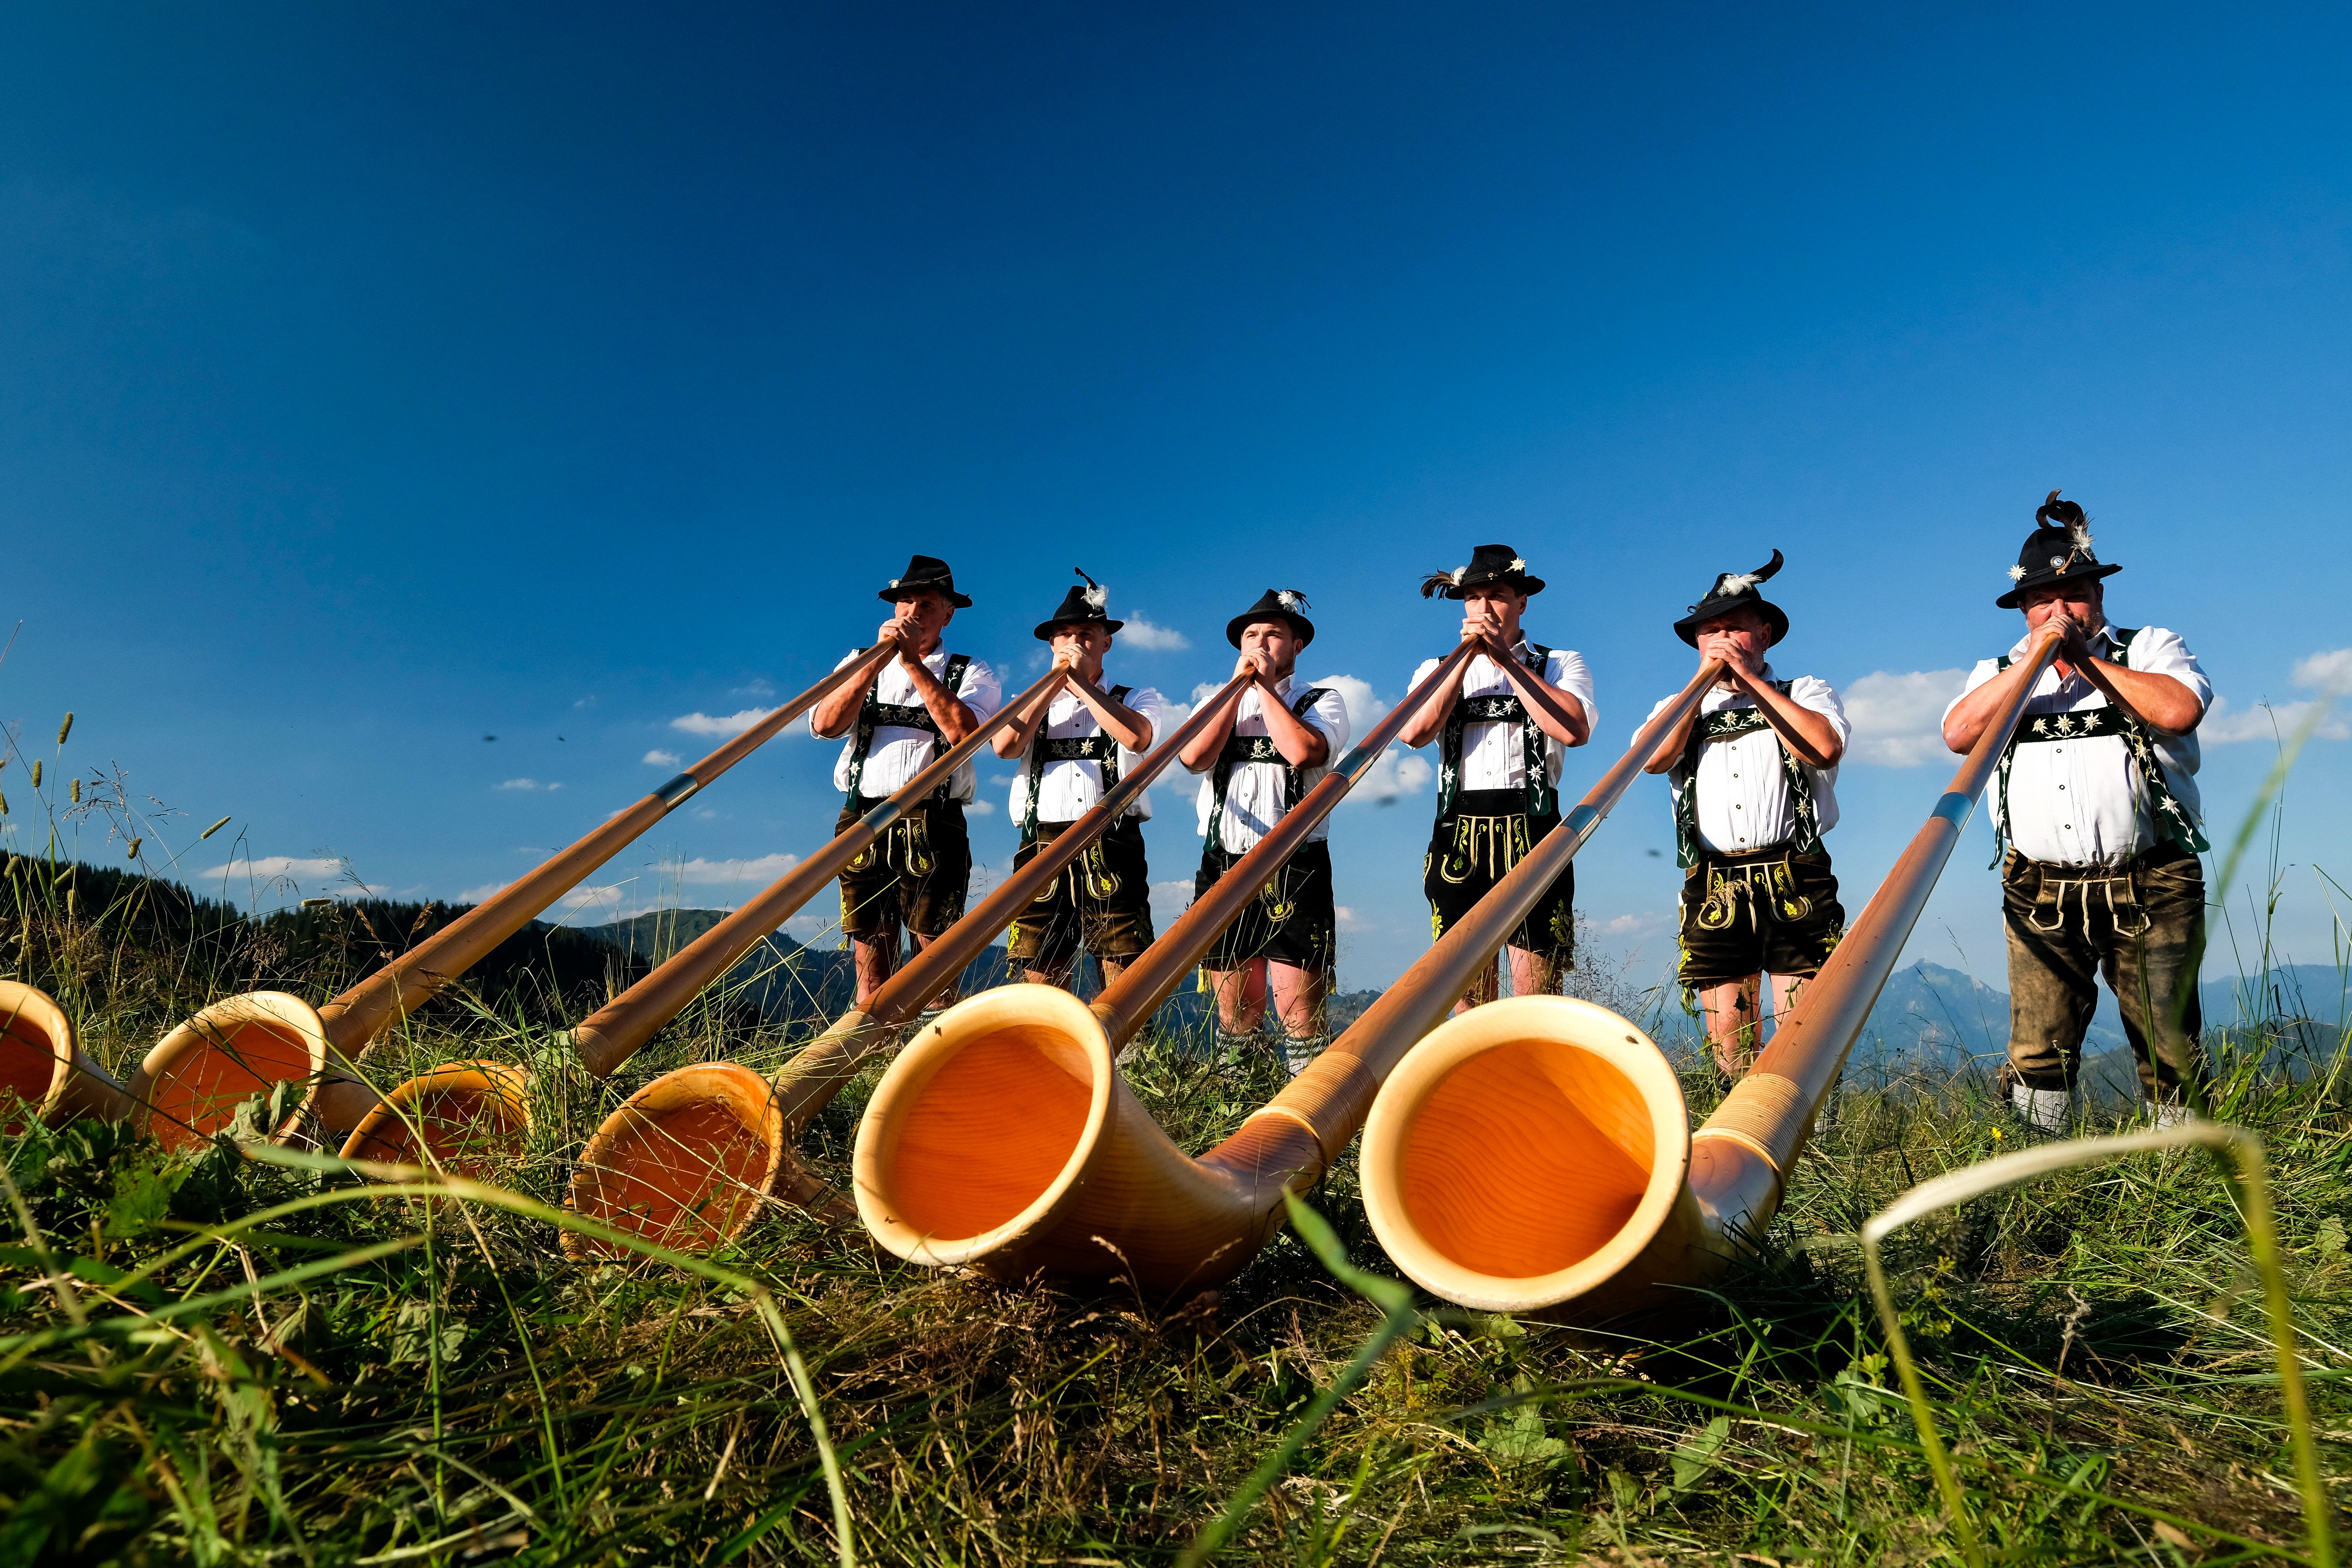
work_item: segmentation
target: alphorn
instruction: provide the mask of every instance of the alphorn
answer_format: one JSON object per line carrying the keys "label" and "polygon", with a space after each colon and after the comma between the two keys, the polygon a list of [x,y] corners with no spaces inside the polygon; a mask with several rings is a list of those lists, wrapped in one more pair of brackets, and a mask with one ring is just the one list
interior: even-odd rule
{"label": "alphorn", "polygon": [[314,1086],[286,1130],[335,1147],[380,1100],[357,1071],[376,1039],[674,810],[843,684],[866,679],[898,650],[886,641],[870,647],[569,847],[319,1008],[281,992],[254,992],[213,1004],[171,1032],[148,1054],[128,1086],[138,1115],[168,1148],[201,1143],[227,1122],[237,1103],[284,1081],[310,1079]]}
{"label": "alphorn", "polygon": [[[572,1049],[584,1069],[596,1078],[608,1077],[694,998],[782,924],[903,816],[941,786],[1029,702],[1056,688],[1066,677],[1057,668],[923,767],[910,782],[571,1031]],[[490,1063],[450,1064],[404,1083],[356,1126],[341,1147],[343,1157],[405,1163],[428,1152],[438,1162],[478,1168],[510,1150],[529,1130],[528,1079],[516,1069]]]}
{"label": "alphorn", "polygon": [[1608,1010],[1566,998],[1519,998],[1476,1010],[1433,1032],[1380,1092],[1370,1118],[1360,1163],[1365,1208],[1380,1241],[1401,1270],[1437,1296],[1467,1307],[1503,1312],[1557,1308],[1585,1322],[1683,1300],[1754,1247],[1781,1203],[1788,1177],[1840,1072],[2059,638],[2048,631],[2030,644],[2016,696],[1984,731],[1909,846],[1748,1072],[1694,1134],[1674,1069],[1643,1032]]}
{"label": "alphorn", "polygon": [[[736,1063],[698,1064],[677,1069],[638,1090],[604,1122],[584,1149],[572,1183],[568,1207],[610,1226],[677,1247],[709,1247],[734,1238],[775,1197],[831,1220],[853,1217],[792,1152],[807,1123],[882,1049],[1100,835],[1110,828],[1188,744],[1245,691],[1251,678],[1237,675],[1126,773],[1101,799],[878,987],[862,1009],[854,1007],[783,1065],[772,1082]],[[611,1248],[569,1232],[564,1245],[576,1257],[603,1256]]]}
{"label": "alphorn", "polygon": [[[903,1051],[879,1084],[858,1129],[854,1155],[855,1198],[868,1231],[887,1249],[916,1263],[968,1268],[1002,1279],[1131,1280],[1139,1290],[1161,1299],[1214,1285],[1240,1270],[1279,1222],[1283,1193],[1309,1186],[1353,1133],[1374,1089],[1411,1037],[1350,1028],[1221,1147],[1193,1161],[1152,1121],[1117,1068],[1117,1053],[1318,819],[1301,817],[1313,805],[1326,813],[1383,752],[1413,712],[1483,647],[1463,643],[1219,883],[1088,1007],[1058,989],[1005,986],[958,1005]],[[1434,984],[1427,959],[1390,996],[1418,987],[1440,1015],[1468,987],[1477,955],[1488,959],[1633,778],[1646,752],[1636,749],[1511,874],[1528,896],[1509,922],[1465,921],[1434,949],[1463,961]],[[1653,743],[1705,690],[1699,683],[1643,734]]]}
{"label": "alphorn", "polygon": [[[0,981],[0,1091],[12,1092],[16,1101],[47,1125],[59,1127],[83,1114],[115,1121],[129,1114],[131,1102],[125,1087],[102,1070],[82,1050],[73,1023],[49,994],[16,981]],[[0,1127],[0,1133],[15,1137],[26,1130],[22,1118],[9,1117]]]}

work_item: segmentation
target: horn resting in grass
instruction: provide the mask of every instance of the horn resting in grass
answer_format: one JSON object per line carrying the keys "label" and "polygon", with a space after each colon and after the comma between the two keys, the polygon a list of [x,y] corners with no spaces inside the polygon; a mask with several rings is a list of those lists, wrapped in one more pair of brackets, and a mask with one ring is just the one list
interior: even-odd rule
{"label": "horn resting in grass", "polygon": [[[706,1247],[739,1235],[772,1199],[840,1221],[853,1217],[846,1205],[793,1156],[792,1146],[811,1120],[934,998],[1097,837],[1109,829],[1183,749],[1247,689],[1250,678],[1236,676],[1122,775],[1089,812],[1048,841],[961,919],[929,942],[858,1008],[853,1008],[780,1069],[772,1084],[740,1065],[716,1064],[686,1068],[655,1079],[608,1117],[583,1151],[568,1202],[573,1211],[675,1247]],[[604,1244],[567,1234],[566,1246],[581,1256],[601,1251]]]}
{"label": "horn resting in grass", "polygon": [[1989,724],[1899,860],[1748,1073],[1702,1126],[1691,1132],[1678,1079],[1656,1047],[1633,1026],[1603,1009],[1559,998],[1524,998],[1481,1007],[1434,1030],[1383,1086],[1369,1117],[1360,1163],[1366,1211],[1384,1249],[1404,1273],[1442,1299],[1485,1310],[1556,1310],[1584,1322],[1690,1299],[1688,1290],[1721,1275],[1769,1226],[1821,1105],[1832,1089],[2057,642],[2046,633],[2031,644],[2015,700]]}
{"label": "horn resting in grass", "polygon": [[[572,1031],[572,1045],[578,1060],[593,1077],[607,1077],[699,993],[780,926],[895,823],[939,789],[1027,703],[1059,686],[1064,673],[1055,669],[931,762],[908,784],[595,1014]],[[529,1127],[528,1079],[478,1081],[469,1071],[436,1069],[402,1085],[343,1144],[345,1157],[357,1157],[364,1138],[371,1148],[403,1150],[411,1160],[484,1159],[493,1150],[519,1151]]]}
{"label": "horn resting in grass", "polygon": [[[1696,707],[1722,666],[1711,660],[1574,809],[1368,1012],[1221,1146],[1194,1160],[1154,1124],[1116,1068],[1115,1057],[1173,983],[1200,961],[1231,911],[1205,896],[1089,1007],[1045,986],[1008,986],[962,1003],[907,1047],[878,1086],[857,1131],[855,1196],[867,1229],[886,1249],[915,1262],[974,1269],[1003,1279],[1131,1280],[1137,1289],[1165,1300],[1211,1287],[1239,1272],[1281,1221],[1284,1194],[1309,1187],[1355,1133],[1381,1082],[1408,1048],[1453,1006],[1620,798],[1663,736]],[[1439,682],[1454,679],[1460,657],[1482,650],[1465,643],[1316,789],[1362,773]],[[1279,862],[1245,858],[1234,873],[1248,897]]]}
{"label": "horn resting in grass", "polygon": [[50,1126],[61,1126],[83,1115],[118,1121],[130,1113],[131,1102],[126,1088],[99,1068],[83,1051],[72,1022],[49,994],[16,981],[0,981],[0,1133],[14,1136],[25,1131],[26,1112]]}

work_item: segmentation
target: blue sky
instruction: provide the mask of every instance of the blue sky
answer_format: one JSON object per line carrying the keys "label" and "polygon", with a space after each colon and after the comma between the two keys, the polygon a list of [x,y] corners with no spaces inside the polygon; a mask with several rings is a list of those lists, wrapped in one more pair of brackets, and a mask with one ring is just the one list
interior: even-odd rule
{"label": "blue sky", "polygon": [[[2341,117],[2351,17],[2338,6],[2248,11],[1683,7],[8,7],[0,65],[0,504],[17,640],[0,669],[0,708],[36,755],[74,709],[66,773],[104,765],[185,815],[152,826],[148,857],[243,900],[289,889],[222,867],[288,862],[302,893],[331,891],[341,866],[388,893],[446,898],[498,885],[614,809],[714,742],[675,721],[734,714],[810,681],[877,619],[873,590],[917,550],[947,556],[975,599],[954,641],[1024,677],[1034,623],[1083,564],[1172,645],[1115,654],[1114,673],[1181,695],[1227,668],[1222,623],[1269,584],[1306,590],[1324,630],[1303,666],[1388,702],[1453,630],[1413,583],[1499,540],[1551,580],[1529,626],[1591,660],[1603,722],[1568,781],[1580,792],[1693,661],[1667,626],[1717,573],[1789,554],[1776,594],[1797,626],[1779,660],[1867,699],[1832,850],[1857,909],[1949,771],[1928,730],[1956,671],[2017,635],[1992,602],[2041,495],[2060,485],[2093,512],[2117,619],[2182,630],[2224,694],[2203,776],[2210,816],[2234,824],[2273,758],[2258,702],[2306,702],[2345,647],[2352,149]],[[615,863],[572,914],[740,899],[829,831],[828,747],[780,740]],[[1409,763],[1338,818],[1346,984],[1384,984],[1426,944],[1417,879],[1433,795]],[[1645,781],[1579,861],[1583,905],[1646,973],[1664,962],[1675,877],[1664,785]],[[2332,925],[2309,867],[2347,870],[2345,723],[2332,719],[2292,784],[2282,931],[2294,957],[2325,961]],[[1913,952],[2000,981],[1996,895],[1979,819],[1924,921]],[[1157,879],[1190,877],[1191,813],[1164,787],[1150,839]],[[1001,867],[1013,839],[993,783],[977,847]]]}

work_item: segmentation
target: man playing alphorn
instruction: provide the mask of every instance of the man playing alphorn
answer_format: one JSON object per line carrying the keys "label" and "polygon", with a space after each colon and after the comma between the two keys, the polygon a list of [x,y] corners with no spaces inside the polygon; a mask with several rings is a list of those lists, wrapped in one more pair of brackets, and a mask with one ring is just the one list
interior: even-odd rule
{"label": "man playing alphorn", "polygon": [[1769,563],[1752,574],[1724,574],[1674,629],[1706,659],[1721,658],[1725,669],[1693,715],[1664,739],[1644,769],[1667,774],[1674,795],[1678,864],[1685,869],[1679,902],[1678,980],[1701,1012],[1717,1066],[1728,1080],[1744,1077],[1760,1047],[1760,977],[1772,976],[1774,1017],[1786,1019],[1801,984],[1815,975],[1843,933],[1843,914],[1823,837],[1839,820],[1833,784],[1852,730],[1834,689],[1813,676],[1780,679],[1764,657],[1789,631],[1789,617],[1758,591],[1784,563],[1777,549]]}
{"label": "man playing alphorn", "polygon": [[[1468,660],[1459,679],[1433,695],[1402,728],[1401,738],[1413,748],[1441,742],[1436,821],[1424,859],[1424,891],[1431,904],[1433,938],[1442,936],[1560,822],[1558,789],[1566,748],[1586,744],[1597,717],[1589,669],[1579,653],[1530,643],[1519,625],[1528,599],[1545,586],[1507,544],[1477,545],[1467,566],[1426,576],[1421,593],[1463,603],[1462,641],[1483,641],[1507,655],[1503,664],[1484,652]],[[1507,941],[1507,951],[1515,995],[1553,993],[1573,963],[1573,864],[1562,871]],[[1457,1005],[1457,1012],[1495,998],[1497,980],[1490,967]],[[1442,662],[1433,658],[1419,665],[1410,683],[1417,688]]]}
{"label": "man playing alphorn", "polygon": [[[1297,686],[1295,660],[1315,635],[1305,598],[1294,590],[1267,590],[1256,604],[1228,622],[1228,640],[1239,650],[1234,674],[1251,677],[1252,686],[1179,754],[1187,770],[1205,774],[1197,801],[1203,855],[1195,879],[1196,898],[1209,890],[1324,774],[1348,744],[1349,727],[1344,701],[1334,689]],[[1285,1034],[1285,1064],[1294,1076],[1322,1048],[1325,1003],[1334,960],[1336,921],[1327,819],[1263,886],[1202,959],[1202,976],[1217,1003],[1220,1053],[1237,1052],[1257,1033],[1270,996]]]}
{"label": "man playing alphorn", "polygon": [[[2162,627],[2113,627],[2105,616],[2103,580],[2122,568],[2097,561],[2083,509],[2051,491],[1997,605],[2021,610],[2030,634],[2055,623],[2065,639],[2036,683],[1999,769],[1994,822],[2001,876],[2012,1015],[2007,1077],[2016,1109],[2036,1129],[2063,1132],[2102,973],[2116,998],[2145,1094],[2163,1125],[2185,1117],[2190,1079],[2202,1089],[2201,1021],[2194,962],[2203,944],[2205,905],[2196,729],[2211,700],[2211,685],[2179,636]],[[2023,639],[2005,657],[1979,661],[1943,719],[1943,735],[1952,751],[1968,752],[2023,676]]]}
{"label": "man playing alphorn", "polygon": [[[957,592],[947,563],[920,554],[877,595],[895,607],[876,637],[898,644],[898,653],[866,688],[842,690],[820,702],[811,714],[812,731],[821,738],[847,737],[832,775],[845,799],[835,830],[842,833],[936,760],[940,749],[968,737],[1002,702],[999,677],[983,662],[946,649],[942,637],[955,612],[973,602]],[[843,931],[854,942],[857,1004],[862,1006],[897,967],[902,925],[919,949],[962,915],[971,864],[963,809],[977,791],[974,767],[968,762],[848,865],[840,877]]]}
{"label": "man playing alphorn", "polygon": [[[1015,869],[1092,808],[1151,744],[1165,705],[1155,689],[1102,688],[1105,658],[1123,622],[1108,617],[1106,590],[1080,570],[1085,587],[1072,587],[1054,615],[1034,628],[1034,636],[1050,645],[1055,666],[1070,671],[1064,687],[1033,702],[992,743],[999,756],[1023,759],[1012,790],[1010,814],[1022,829]],[[1147,791],[1038,895],[1015,924],[1009,952],[1031,983],[1067,985],[1081,945],[1094,954],[1106,984],[1153,940],[1148,869],[1141,824],[1151,812]]]}

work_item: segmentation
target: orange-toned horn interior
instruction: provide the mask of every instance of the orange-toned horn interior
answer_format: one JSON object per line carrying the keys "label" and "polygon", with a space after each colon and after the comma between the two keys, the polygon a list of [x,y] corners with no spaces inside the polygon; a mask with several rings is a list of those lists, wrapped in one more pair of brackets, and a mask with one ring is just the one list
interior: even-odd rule
{"label": "orange-toned horn interior", "polygon": [[293,1026],[266,1018],[251,1018],[205,1026],[206,1039],[215,1047],[184,1052],[166,1079],[152,1087],[150,1129],[166,1148],[181,1148],[202,1142],[228,1123],[237,1104],[257,1094],[267,1094],[276,1083],[306,1079],[313,1070],[310,1047]]}
{"label": "orange-toned horn interior", "polygon": [[1549,1275],[1585,1259],[1615,1237],[1633,1215],[1650,1184],[1655,1153],[1652,1110],[1632,1080],[1601,1058],[1570,1044],[1532,1039],[1503,1045],[1471,1057],[1429,1093],[1412,1118],[1402,1143],[1401,1192],[1410,1220],[1427,1242],[1465,1269],[1507,1278]]}
{"label": "orange-toned horn interior", "polygon": [[1085,1134],[1092,1099],[1094,1072],[1086,1052],[1063,1031],[1045,1025],[1022,1023],[979,1036],[941,1064],[897,1119],[888,1200],[906,1225],[923,1235],[953,1241],[980,1236],[1013,1218],[1044,1194],[1068,1164]]}
{"label": "orange-toned horn interior", "polygon": [[454,1174],[478,1180],[493,1179],[502,1163],[520,1152],[529,1122],[524,1108],[498,1086],[475,1080],[422,1089],[394,1113],[380,1117],[345,1152],[346,1157],[393,1163],[423,1163],[425,1150],[439,1166]]}
{"label": "orange-toned horn interior", "polygon": [[[625,1228],[669,1246],[703,1248],[732,1234],[747,1208],[755,1204],[776,1152],[766,1130],[730,1099],[713,1097],[642,1111],[612,1135],[593,1166],[583,1166],[574,1187],[574,1208],[592,1218],[625,1224]],[[602,1256],[612,1249],[591,1238],[583,1238],[585,1249]]]}
{"label": "orange-toned horn interior", "polygon": [[5,1119],[0,1130],[12,1136],[20,1134],[43,1105],[56,1079],[57,1047],[47,1032],[28,1016],[20,1013],[0,1019],[0,1116]]}

